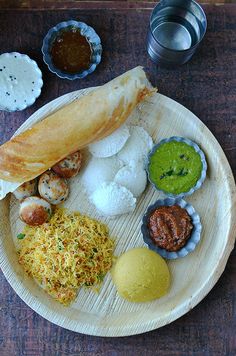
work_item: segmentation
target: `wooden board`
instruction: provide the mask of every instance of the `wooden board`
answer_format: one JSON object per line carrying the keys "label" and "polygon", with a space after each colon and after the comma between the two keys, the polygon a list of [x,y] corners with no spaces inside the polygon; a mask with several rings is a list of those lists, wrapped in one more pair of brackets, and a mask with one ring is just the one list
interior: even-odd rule
{"label": "wooden board", "polygon": [[[201,189],[186,199],[192,204],[200,214],[203,226],[202,238],[200,243],[194,252],[181,260],[168,262],[171,272],[172,280],[170,292],[165,297],[150,303],[131,304],[123,300],[118,296],[112,283],[110,275],[107,275],[102,288],[98,295],[88,291],[80,290],[77,300],[71,307],[65,308],[54,301],[31,279],[26,276],[17,261],[17,256],[14,244],[14,237],[23,227],[18,218],[18,203],[12,198],[7,198],[0,202],[0,265],[7,279],[19,296],[35,311],[52,322],[68,329],[87,334],[103,336],[120,336],[136,334],[158,328],[173,321],[193,308],[212,288],[223,271],[230,253],[233,248],[235,237],[235,222],[233,216],[236,203],[236,192],[232,173],[226,158],[220,146],[212,134],[200,120],[184,107],[172,100],[160,94],[156,94],[136,109],[129,119],[129,122],[143,126],[151,135],[156,143],[163,138],[174,135],[187,137],[199,144],[205,152],[209,167],[206,181]],[[140,230],[141,218],[148,205],[164,195],[157,192],[149,185],[139,200],[134,213],[115,219],[101,219],[110,226],[110,234],[116,237],[116,247],[115,254],[118,255],[129,248],[144,245]],[[81,186],[80,175],[71,182],[71,194],[65,205],[71,209],[80,211],[93,217],[98,218],[93,208],[88,202]],[[84,94],[87,90],[83,90],[65,95],[44,106],[29,118],[18,131],[22,131],[61,106]]]}

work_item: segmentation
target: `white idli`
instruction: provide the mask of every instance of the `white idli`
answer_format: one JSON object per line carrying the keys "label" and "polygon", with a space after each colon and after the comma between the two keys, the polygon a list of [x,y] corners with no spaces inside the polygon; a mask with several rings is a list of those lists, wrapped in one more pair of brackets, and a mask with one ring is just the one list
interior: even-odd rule
{"label": "white idli", "polygon": [[118,171],[124,164],[116,157],[104,158],[98,158],[92,157],[89,162],[87,166],[83,171],[81,179],[87,193],[90,194],[94,192],[102,183],[112,181]]}
{"label": "white idli", "polygon": [[136,198],[140,196],[143,192],[145,189],[147,182],[147,176],[146,172],[143,168],[142,163],[134,161],[131,161],[129,165],[126,165],[119,170],[115,176],[114,181],[119,184],[127,188]]}
{"label": "white idli", "polygon": [[108,157],[110,157],[118,153],[122,148],[124,146],[130,135],[128,126],[126,125],[122,125],[121,127],[116,130],[110,135],[99,141],[92,143],[88,146],[90,153],[95,157],[103,158]]}
{"label": "white idli", "polygon": [[152,149],[153,145],[153,141],[150,135],[142,127],[136,126],[130,126],[130,136],[126,143],[122,149],[118,154],[118,157],[127,165],[132,161],[138,161],[142,163],[143,167],[145,167],[147,159],[147,156],[150,150]]}
{"label": "white idli", "polygon": [[135,208],[136,203],[136,199],[130,191],[126,188],[114,182],[104,183],[96,190],[94,192],[90,197],[91,201],[95,206],[98,211],[104,216],[115,216],[132,212]]}

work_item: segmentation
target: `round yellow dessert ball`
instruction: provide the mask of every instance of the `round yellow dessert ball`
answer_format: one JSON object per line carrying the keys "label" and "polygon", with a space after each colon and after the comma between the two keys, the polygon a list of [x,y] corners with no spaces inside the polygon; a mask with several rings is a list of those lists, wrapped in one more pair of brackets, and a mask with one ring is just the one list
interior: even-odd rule
{"label": "round yellow dessert ball", "polygon": [[156,253],[146,248],[135,248],[127,251],[119,257],[114,267],[112,274],[113,280],[119,295],[131,302],[147,302],[164,296],[168,291],[170,283],[170,275],[168,267],[164,259]]}

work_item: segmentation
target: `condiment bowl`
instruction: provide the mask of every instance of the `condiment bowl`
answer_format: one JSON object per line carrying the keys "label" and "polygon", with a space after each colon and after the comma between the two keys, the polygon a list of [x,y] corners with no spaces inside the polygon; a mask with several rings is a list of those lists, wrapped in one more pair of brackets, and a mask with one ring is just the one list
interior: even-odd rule
{"label": "condiment bowl", "polygon": [[[101,60],[102,49],[100,37],[97,34],[93,28],[82,22],[72,20],[62,22],[50,29],[44,38],[42,47],[43,59],[47,65],[50,71],[54,73],[59,77],[65,79],[73,80],[77,79],[81,79],[85,77],[94,71]],[[53,63],[51,55],[51,51],[52,45],[56,37],[63,31],[74,29],[79,29],[81,35],[85,37],[90,45],[92,54],[91,57],[91,62],[89,68],[80,72],[71,74],[63,71],[57,68]]]}
{"label": "condiment bowl", "polygon": [[[181,137],[176,136],[172,136],[172,137],[161,140],[158,144],[154,145],[152,149],[149,153],[148,156],[147,171],[148,179],[152,185],[153,185],[156,190],[162,192],[169,197],[176,198],[182,198],[186,196],[188,196],[192,194],[201,187],[206,177],[207,165],[206,159],[204,154],[203,152],[197,144],[189,139]],[[182,192],[178,194],[171,193],[167,191],[160,188],[152,179],[150,173],[150,163],[151,158],[160,146],[171,141],[183,142],[190,146],[194,148],[195,152],[199,154],[201,160],[202,166],[202,170],[199,178],[194,186],[193,186],[187,191]]]}
{"label": "condiment bowl", "polygon": [[[158,200],[153,204],[149,206],[142,220],[141,231],[143,235],[143,239],[150,249],[154,251],[160,255],[164,258],[169,259],[175,259],[183,257],[187,255],[195,249],[200,240],[202,227],[199,215],[195,210],[192,205],[191,205],[184,200],[180,198],[167,198]],[[156,209],[163,206],[171,206],[173,205],[177,205],[186,210],[190,217],[191,217],[191,221],[193,225],[193,230],[192,228],[191,234],[185,245],[179,250],[175,252],[170,252],[156,245],[153,241],[150,235],[148,226],[149,222],[149,218],[152,212]]]}
{"label": "condiment bowl", "polygon": [[25,109],[33,104],[40,95],[42,86],[43,86],[42,73],[35,61],[31,59],[28,55],[16,52],[12,52],[8,53],[4,53],[0,55],[0,110],[11,112],[20,111]]}

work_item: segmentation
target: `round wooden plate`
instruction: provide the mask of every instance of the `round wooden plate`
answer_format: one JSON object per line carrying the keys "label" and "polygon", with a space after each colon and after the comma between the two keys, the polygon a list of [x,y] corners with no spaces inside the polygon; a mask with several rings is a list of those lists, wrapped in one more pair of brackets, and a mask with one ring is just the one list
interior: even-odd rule
{"label": "round wooden plate", "polygon": [[[0,202],[0,265],[7,279],[18,295],[34,310],[48,320],[67,329],[86,334],[102,336],[125,336],[141,333],[161,327],[175,320],[190,310],[205,297],[217,281],[224,269],[235,240],[235,215],[236,193],[234,179],[228,162],[218,142],[204,124],[191,112],[176,102],[160,94],[156,94],[136,108],[128,121],[133,124],[142,125],[150,134],[156,142],[173,135],[186,137],[196,142],[205,152],[208,163],[207,177],[201,189],[185,199],[193,205],[200,215],[203,227],[201,240],[194,252],[183,258],[175,261],[168,261],[172,278],[170,291],[164,298],[148,303],[130,303],[118,297],[109,273],[106,277],[99,294],[87,290],[81,289],[74,304],[66,308],[56,302],[50,297],[30,278],[23,272],[22,267],[18,264],[15,243],[17,233],[21,231],[23,226],[18,217],[18,203],[13,196],[6,198]],[[80,182],[82,172],[70,182],[71,190],[70,196],[65,205],[68,209],[76,210],[104,221],[110,227],[110,233],[116,240],[115,254],[119,255],[126,250],[135,246],[144,246],[140,229],[142,217],[148,205],[164,195],[158,192],[149,184],[139,200],[134,213],[114,219],[105,219],[98,216],[87,200]],[[17,133],[24,130],[60,107],[74,100],[92,89],[87,89],[65,95],[47,104],[31,116],[21,127]],[[84,156],[89,159],[88,153],[84,152]]]}

